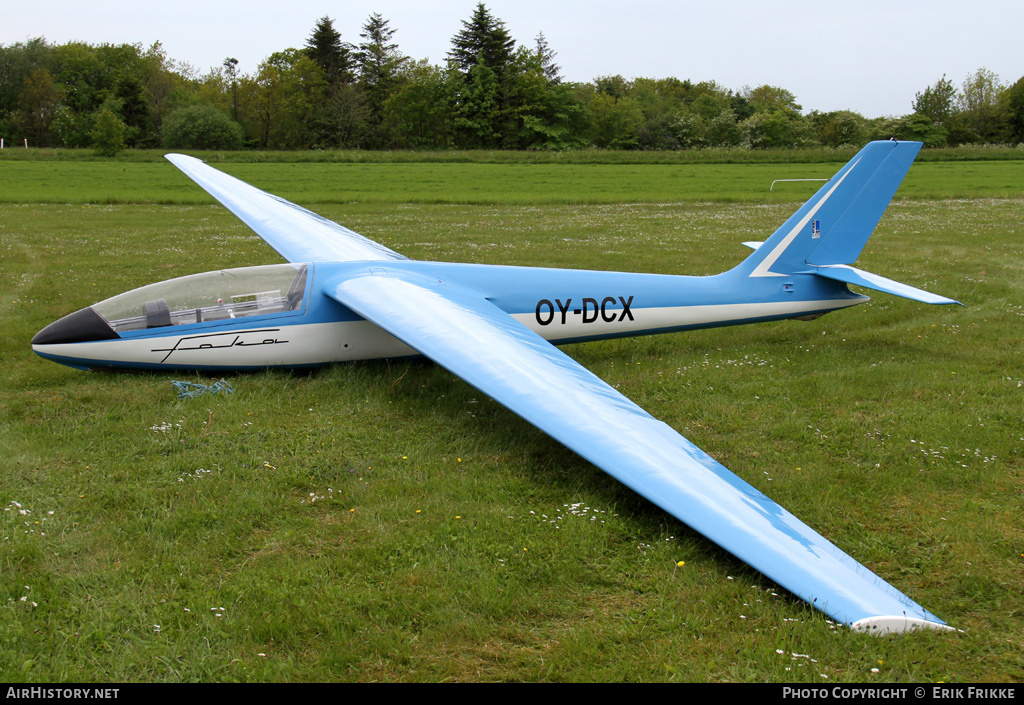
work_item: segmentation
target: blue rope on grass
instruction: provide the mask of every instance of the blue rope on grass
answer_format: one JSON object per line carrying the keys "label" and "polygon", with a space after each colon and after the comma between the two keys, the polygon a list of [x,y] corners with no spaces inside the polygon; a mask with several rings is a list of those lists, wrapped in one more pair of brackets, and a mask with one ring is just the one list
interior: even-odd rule
{"label": "blue rope on grass", "polygon": [[172,386],[177,390],[179,398],[185,398],[189,399],[198,397],[206,394],[231,393],[235,391],[223,378],[221,380],[212,385],[207,385],[185,381],[176,380],[171,382]]}

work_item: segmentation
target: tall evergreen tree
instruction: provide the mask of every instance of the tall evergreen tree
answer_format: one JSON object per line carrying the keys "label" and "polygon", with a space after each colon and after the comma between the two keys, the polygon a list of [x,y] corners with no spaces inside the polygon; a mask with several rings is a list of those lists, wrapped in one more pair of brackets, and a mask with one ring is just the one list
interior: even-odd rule
{"label": "tall evergreen tree", "polygon": [[311,115],[309,127],[313,145],[322,148],[350,147],[359,144],[365,127],[365,110],[362,93],[355,83],[357,63],[355,47],[341,40],[341,34],[333,27],[333,22],[327,15],[318,20],[313,32],[307,42],[305,53],[321,69],[326,80],[326,90],[324,96]]}
{"label": "tall evergreen tree", "polygon": [[504,79],[514,54],[515,42],[510,36],[503,22],[492,15],[483,3],[479,3],[470,20],[462,22],[464,28],[452,38],[453,49],[448,54],[464,75],[468,77],[479,63],[493,72],[500,80]]}
{"label": "tall evergreen tree", "polygon": [[536,51],[544,75],[549,82],[554,85],[561,83],[560,66],[554,63],[554,58],[558,55],[549,46],[544,33],[540,32],[535,39]]}
{"label": "tall evergreen tree", "polygon": [[367,86],[375,86],[393,81],[401,65],[407,59],[398,52],[398,44],[390,42],[397,31],[389,26],[389,21],[382,18],[379,13],[375,13],[368,18],[360,35],[365,41],[359,44],[355,56],[359,69],[361,82]]}
{"label": "tall evergreen tree", "polygon": [[503,22],[493,16],[483,3],[479,3],[470,20],[462,22],[464,28],[453,37],[448,61],[461,75],[461,85],[454,103],[460,146],[475,148],[499,148],[513,145],[516,128],[516,119],[511,97],[516,79],[515,42],[510,36]]}
{"label": "tall evergreen tree", "polygon": [[367,147],[380,148],[384,146],[382,127],[384,120],[384,106],[387,100],[395,91],[398,83],[402,66],[407,59],[399,53],[397,44],[391,41],[396,32],[379,13],[374,13],[367,21],[360,36],[364,39],[355,54],[359,70],[359,83],[364,96],[369,130]]}
{"label": "tall evergreen tree", "polygon": [[354,62],[352,47],[348,44],[341,41],[341,34],[334,28],[332,19],[326,15],[317,21],[316,25],[306,44],[305,52],[324,72],[329,85],[350,84],[354,79]]}

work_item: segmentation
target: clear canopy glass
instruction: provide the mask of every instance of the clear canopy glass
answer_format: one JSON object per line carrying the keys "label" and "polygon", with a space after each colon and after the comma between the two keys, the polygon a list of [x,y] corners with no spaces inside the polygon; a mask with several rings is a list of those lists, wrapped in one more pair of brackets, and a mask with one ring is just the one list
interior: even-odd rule
{"label": "clear canopy glass", "polygon": [[149,285],[118,295],[91,306],[116,331],[140,330],[302,310],[310,269],[309,264],[288,264],[229,269],[192,275]]}

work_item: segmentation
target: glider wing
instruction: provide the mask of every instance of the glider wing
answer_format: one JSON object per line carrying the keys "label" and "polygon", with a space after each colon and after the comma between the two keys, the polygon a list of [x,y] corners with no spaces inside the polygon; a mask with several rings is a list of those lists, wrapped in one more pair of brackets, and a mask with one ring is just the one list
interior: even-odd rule
{"label": "glider wing", "polygon": [[661,421],[655,418],[476,292],[407,271],[400,272],[374,267],[325,288],[328,295],[454,373],[773,580],[833,618],[852,627],[884,633],[924,627],[947,629],[942,621],[896,590]]}
{"label": "glider wing", "polygon": [[277,196],[265,192],[209,166],[195,158],[178,154],[167,154],[167,159],[238,217],[289,262],[393,260],[404,260],[408,258],[349,229]]}

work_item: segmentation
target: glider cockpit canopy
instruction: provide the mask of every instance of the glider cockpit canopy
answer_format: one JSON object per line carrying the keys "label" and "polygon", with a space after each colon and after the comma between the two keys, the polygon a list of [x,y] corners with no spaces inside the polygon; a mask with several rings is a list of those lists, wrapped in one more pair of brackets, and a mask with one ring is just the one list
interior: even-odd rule
{"label": "glider cockpit canopy", "polygon": [[302,309],[310,271],[309,264],[282,264],[221,270],[187,276],[145,286],[113,297],[93,305],[92,309],[116,332],[139,330],[293,311]]}

